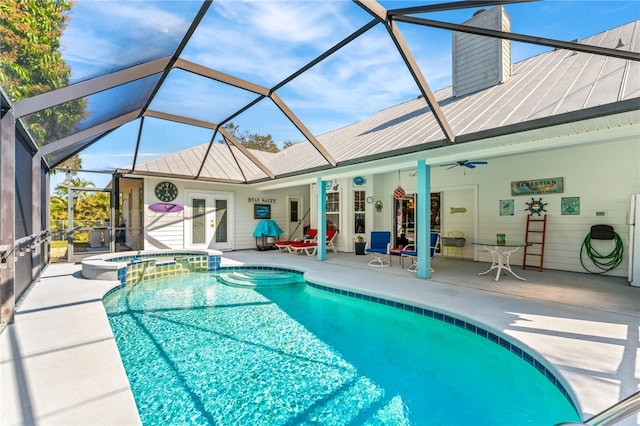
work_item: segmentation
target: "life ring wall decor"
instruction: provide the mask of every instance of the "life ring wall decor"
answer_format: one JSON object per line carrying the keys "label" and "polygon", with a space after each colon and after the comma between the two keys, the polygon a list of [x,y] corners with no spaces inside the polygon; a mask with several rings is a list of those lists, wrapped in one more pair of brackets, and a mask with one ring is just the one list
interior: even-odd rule
{"label": "life ring wall decor", "polygon": [[532,198],[530,203],[526,203],[528,207],[524,210],[529,212],[530,215],[537,214],[540,216],[542,211],[543,212],[547,212],[546,211],[543,207],[549,203],[542,203],[542,198],[536,201],[536,200]]}

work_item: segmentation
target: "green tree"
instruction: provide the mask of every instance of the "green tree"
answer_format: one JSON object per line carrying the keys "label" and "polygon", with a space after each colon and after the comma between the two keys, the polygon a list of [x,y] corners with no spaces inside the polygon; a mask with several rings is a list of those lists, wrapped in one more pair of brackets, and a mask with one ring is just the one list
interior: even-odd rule
{"label": "green tree", "polygon": [[[95,185],[92,181],[88,181],[77,177],[73,177],[69,179],[71,188],[88,188],[95,187]],[[61,199],[66,203],[68,198],[68,185],[66,181],[64,183],[56,186],[53,195]],[[76,191],[74,198],[74,207],[77,207],[78,201],[86,196],[87,191]]]}
{"label": "green tree", "polygon": [[[70,81],[71,71],[63,59],[60,50],[60,37],[66,25],[73,2],[66,0],[3,0],[0,4],[0,57],[0,84],[7,92],[14,102],[69,85]],[[87,101],[80,99],[56,107],[37,112],[23,119],[39,146],[52,142],[68,135],[70,130],[85,116]],[[71,159],[71,167],[80,164],[78,159]]]}
{"label": "green tree", "polygon": [[236,140],[247,148],[252,149],[275,153],[280,151],[277,145],[273,140],[271,134],[265,135],[252,134],[246,131],[240,132],[239,126],[229,123],[223,126],[224,129],[234,136]]}
{"label": "green tree", "polygon": [[301,142],[302,141],[285,140],[283,143],[283,149],[285,149],[297,144]]}
{"label": "green tree", "polygon": [[[56,230],[68,229],[68,219],[67,215],[68,205],[68,186],[66,180],[65,183],[56,186],[50,200],[50,215],[51,227],[54,235],[57,235]],[[76,191],[74,194],[73,207],[75,220],[83,219],[98,220],[103,219],[103,213],[97,210],[97,203],[92,200],[84,201],[88,198],[90,199],[99,196],[103,196],[103,193],[96,193],[84,191]],[[72,188],[89,188],[95,186],[93,182],[84,180],[77,177],[71,177],[70,182]],[[109,208],[105,209],[108,213]]]}
{"label": "green tree", "polygon": [[100,226],[102,221],[103,222],[110,217],[110,197],[108,192],[98,191],[100,192],[85,192],[86,195],[78,199],[78,202],[75,215],[74,216],[74,220],[80,220],[89,221],[88,226]]}

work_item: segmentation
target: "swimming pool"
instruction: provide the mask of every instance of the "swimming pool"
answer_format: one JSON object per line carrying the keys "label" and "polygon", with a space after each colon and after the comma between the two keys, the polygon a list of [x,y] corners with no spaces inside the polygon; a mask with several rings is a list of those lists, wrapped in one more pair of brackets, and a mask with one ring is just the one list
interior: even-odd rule
{"label": "swimming pool", "polygon": [[579,420],[575,409],[554,383],[532,362],[505,349],[502,341],[495,342],[452,322],[422,315],[375,300],[346,296],[309,285],[244,288],[220,284],[210,273],[195,273],[179,279],[161,278],[127,286],[106,296],[104,301],[140,413],[143,424],[250,424],[254,425],[303,424],[339,425],[344,424],[540,425]]}

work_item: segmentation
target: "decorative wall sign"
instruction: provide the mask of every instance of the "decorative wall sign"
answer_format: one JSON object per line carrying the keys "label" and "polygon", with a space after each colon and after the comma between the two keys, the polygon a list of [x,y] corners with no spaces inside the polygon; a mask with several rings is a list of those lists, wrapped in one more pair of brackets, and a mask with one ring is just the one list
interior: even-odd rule
{"label": "decorative wall sign", "polygon": [[514,200],[512,199],[506,199],[504,200],[500,200],[499,209],[499,214],[502,216],[513,216],[514,214]]}
{"label": "decorative wall sign", "polygon": [[467,208],[465,207],[450,207],[450,214],[461,213],[465,213],[467,212]]}
{"label": "decorative wall sign", "polygon": [[366,181],[363,177],[359,176],[355,176],[353,180],[354,184],[359,186],[364,184]]}
{"label": "decorative wall sign", "polygon": [[263,198],[255,197],[248,197],[248,202],[250,203],[275,204],[277,200],[278,199],[272,198],[267,198],[261,197]]}
{"label": "decorative wall sign", "polygon": [[254,207],[254,219],[270,219],[271,217],[271,205],[267,204],[255,204]]}
{"label": "decorative wall sign", "polygon": [[154,204],[149,205],[149,209],[158,212],[166,213],[183,211],[184,207],[180,205],[169,203],[156,203]]}
{"label": "decorative wall sign", "polygon": [[563,181],[563,177],[555,177],[553,178],[547,178],[541,179],[511,182],[511,195],[515,196],[518,195],[529,195],[549,193],[560,193],[564,192]]}
{"label": "decorative wall sign", "polygon": [[561,202],[561,215],[580,215],[580,197],[562,197]]}

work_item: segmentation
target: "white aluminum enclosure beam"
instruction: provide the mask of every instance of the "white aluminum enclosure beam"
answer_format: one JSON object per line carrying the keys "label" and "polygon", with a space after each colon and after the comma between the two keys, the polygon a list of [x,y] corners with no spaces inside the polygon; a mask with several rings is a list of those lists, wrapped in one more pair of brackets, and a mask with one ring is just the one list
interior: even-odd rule
{"label": "white aluminum enclosure beam", "polygon": [[76,133],[46,145],[39,149],[39,153],[43,157],[56,151],[65,149],[79,142],[94,136],[107,132],[138,118],[141,111],[142,110],[138,109],[105,122]]}
{"label": "white aluminum enclosure beam", "polygon": [[320,143],[304,124],[290,109],[280,97],[274,92],[267,88],[200,65],[184,60],[177,60],[175,66],[178,68],[242,89],[270,98],[282,112],[316,149],[325,159],[328,163],[335,167],[337,163],[326,149]]}
{"label": "white aluminum enclosure beam", "polygon": [[15,201],[16,189],[15,173],[16,163],[16,153],[15,149],[16,143],[16,119],[10,107],[0,119],[0,199],[7,201],[0,203],[0,249],[4,263],[0,269],[0,325],[14,323],[16,299],[15,289],[16,271],[14,260],[16,255],[14,251],[15,243],[15,231],[16,205]]}
{"label": "white aluminum enclosure beam", "polygon": [[389,9],[387,13],[391,16],[398,15],[402,15],[456,10],[470,8],[478,8],[519,3],[536,2],[542,0],[474,0],[472,1],[455,1],[446,3],[442,3],[414,6],[397,9]]}
{"label": "white aluminum enclosure beam", "polygon": [[136,66],[110,74],[78,83],[62,88],[31,97],[15,103],[14,107],[18,118],[23,117],[36,112],[96,93],[162,72],[172,58],[170,56],[160,59]]}
{"label": "white aluminum enclosure beam", "polygon": [[446,139],[450,142],[455,142],[455,133],[446,118],[427,82],[420,68],[416,62],[401,32],[395,23],[390,18],[386,9],[377,2],[372,0],[354,0],[354,2],[385,25],[390,36],[418,87],[420,91],[430,108]]}
{"label": "white aluminum enclosure beam", "polygon": [[275,179],[275,174],[259,160],[254,155],[250,153],[246,147],[238,142],[233,136],[217,124],[200,120],[190,119],[181,116],[149,110],[143,115],[147,116],[197,126],[220,131],[226,139],[227,139],[268,176],[272,179]]}
{"label": "white aluminum enclosure beam", "polygon": [[228,141],[231,143],[247,157],[266,174],[272,179],[275,179],[275,174],[259,160],[255,156],[249,152],[247,148],[236,140],[233,136],[222,127],[219,127],[218,130],[224,137]]}
{"label": "white aluminum enclosure beam", "polygon": [[209,129],[216,130],[219,126],[218,124],[207,121],[195,119],[190,118],[178,115],[167,113],[155,110],[148,110],[142,115],[145,117],[151,117],[169,121],[181,123]]}
{"label": "white aluminum enclosure beam", "polygon": [[392,19],[395,21],[461,32],[478,35],[491,37],[551,47],[558,49],[562,49],[629,60],[636,61],[640,61],[640,53],[578,43],[572,42],[567,42],[558,40],[515,33],[476,27],[414,17],[398,15],[394,15]]}
{"label": "white aluminum enclosure beam", "polygon": [[268,96],[269,92],[268,88],[250,82],[233,76],[195,63],[182,59],[178,59],[176,62],[174,67],[223,83],[261,95]]}
{"label": "white aluminum enclosure beam", "polygon": [[331,155],[316,138],[287,106],[276,93],[273,93],[269,96],[272,100],[294,125],[307,139],[325,159],[332,167],[336,167],[337,163],[335,159]]}

